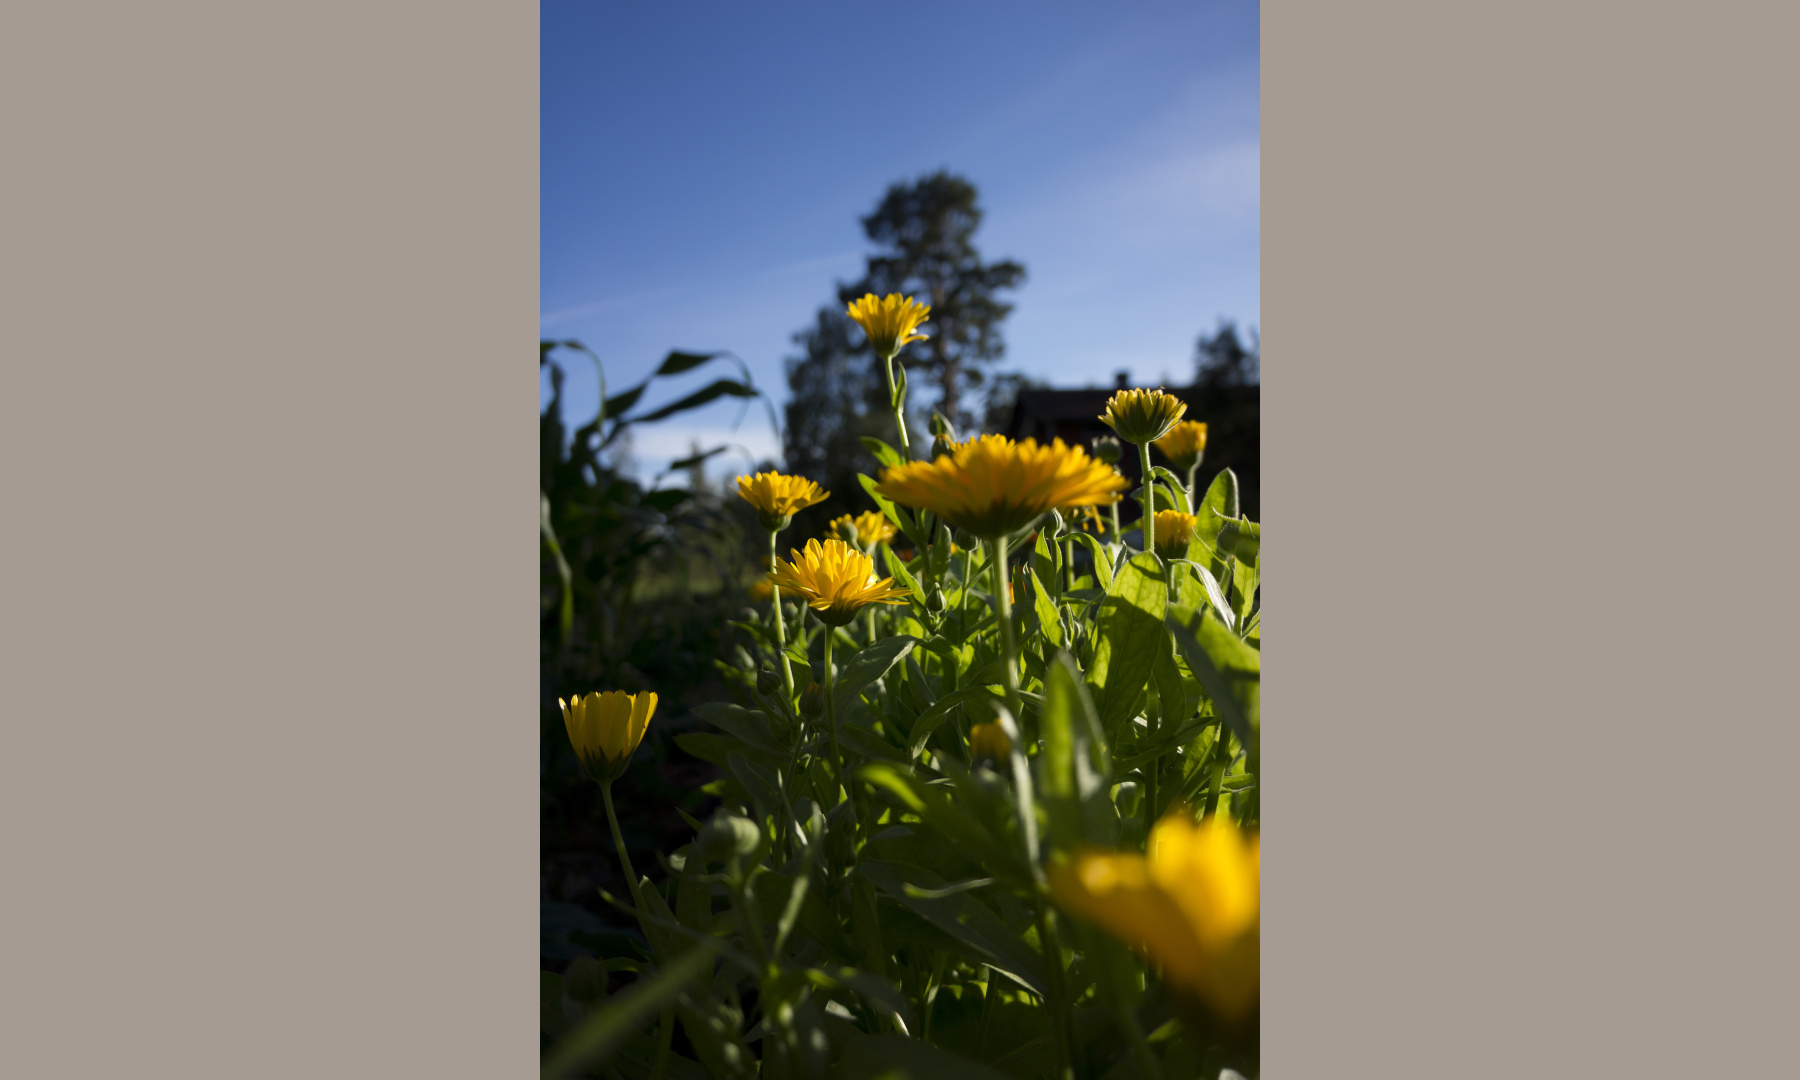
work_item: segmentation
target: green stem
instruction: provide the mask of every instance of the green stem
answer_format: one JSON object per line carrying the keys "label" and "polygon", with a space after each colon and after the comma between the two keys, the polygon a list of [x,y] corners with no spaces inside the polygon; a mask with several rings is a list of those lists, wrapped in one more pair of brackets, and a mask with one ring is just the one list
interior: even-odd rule
{"label": "green stem", "polygon": [[617,818],[611,794],[612,780],[601,783],[604,809],[627,882],[634,907],[647,941],[653,944],[655,940],[650,931],[645,907],[642,900],[639,880],[631,863]]}
{"label": "green stem", "polygon": [[1196,463],[1187,470],[1187,484],[1190,507],[1190,513],[1197,514],[1200,505],[1201,495],[1196,486],[1197,474],[1199,466],[1199,458],[1196,458]]}
{"label": "green stem", "polygon": [[1211,774],[1207,797],[1203,809],[1202,817],[1210,817],[1216,814],[1222,786],[1223,775],[1230,763],[1228,734],[1222,717],[1219,722],[1210,768]]}
{"label": "green stem", "polygon": [[1144,1033],[1135,1016],[1129,1008],[1121,1006],[1118,1010],[1118,1019],[1143,1063],[1143,1075],[1151,1080],[1162,1080],[1163,1074],[1158,1061],[1153,1054]]}
{"label": "green stem", "polygon": [[1003,656],[1004,678],[1006,689],[1006,706],[1017,722],[1020,718],[1019,677],[1016,668],[1017,647],[1011,617],[1012,606],[1008,588],[1009,583],[1007,570],[1008,540],[1004,535],[990,541],[990,557],[993,563],[992,574],[999,614],[999,622]]}
{"label": "green stem", "polygon": [[1144,487],[1145,501],[1143,513],[1143,551],[1152,552],[1155,548],[1155,522],[1153,477],[1148,443],[1138,444]]}
{"label": "green stem", "polygon": [[[789,658],[786,652],[785,622],[782,614],[780,587],[771,582],[771,599],[773,607],[775,628],[788,705],[792,707],[795,697],[794,679]],[[777,548],[777,530],[769,530],[770,572],[775,572],[778,563]]]}
{"label": "green stem", "polygon": [[672,1049],[672,1040],[674,1024],[674,1004],[672,1000],[663,1006],[661,1014],[657,1054],[650,1080],[662,1080]]}
{"label": "green stem", "polygon": [[894,353],[890,354],[886,359],[884,366],[888,388],[897,426],[902,457],[907,460],[911,460],[908,432],[904,417],[904,402],[900,398],[894,372],[894,364],[900,350],[896,349]]}
{"label": "green stem", "polygon": [[835,712],[834,691],[833,653],[835,629],[828,625],[824,627],[823,664],[823,687],[828,723],[828,727],[835,784],[834,806],[842,802],[844,789],[843,776],[843,766],[838,737],[838,725]]}
{"label": "green stem", "polygon": [[1037,908],[1037,925],[1047,964],[1052,998],[1049,1009],[1060,1066],[1057,1075],[1068,1080],[1074,1076],[1073,1019],[1065,987],[1060,943],[1055,927],[1055,917],[1040,899]]}

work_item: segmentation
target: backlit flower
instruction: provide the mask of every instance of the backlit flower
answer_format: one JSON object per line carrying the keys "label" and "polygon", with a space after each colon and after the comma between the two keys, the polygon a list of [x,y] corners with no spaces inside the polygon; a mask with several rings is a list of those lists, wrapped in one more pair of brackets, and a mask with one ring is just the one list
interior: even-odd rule
{"label": "backlit flower", "polygon": [[1049,867],[1049,887],[1058,904],[1106,930],[1162,968],[1166,982],[1176,990],[1199,998],[1227,1020],[1241,1019],[1257,1005],[1259,991],[1260,949],[1260,838],[1240,831],[1227,817],[1214,816],[1199,824],[1180,808],[1153,826],[1147,854],[1089,849]]}
{"label": "backlit flower", "polygon": [[1130,389],[1117,391],[1109,400],[1100,418],[1125,440],[1136,444],[1151,443],[1167,434],[1184,415],[1187,407],[1180,399],[1161,390]]}
{"label": "backlit flower", "polygon": [[630,757],[641,741],[659,698],[653,691],[631,695],[618,690],[603,693],[595,692],[566,701],[559,698],[568,735],[584,773],[598,782],[610,781],[622,773]]}
{"label": "backlit flower", "polygon": [[757,509],[762,527],[778,530],[786,528],[795,512],[823,501],[830,493],[809,479],[772,472],[766,472],[748,476],[741,476],[736,480],[739,495]]}
{"label": "backlit flower", "polygon": [[879,299],[871,293],[850,304],[847,313],[865,332],[877,356],[889,358],[910,341],[926,339],[926,335],[915,333],[916,328],[927,320],[931,307],[894,293]]}
{"label": "backlit flower", "polygon": [[991,721],[972,726],[969,735],[969,750],[971,760],[990,759],[997,764],[1003,764],[1010,759],[1012,743],[999,723]]}
{"label": "backlit flower", "polygon": [[1166,559],[1185,557],[1198,519],[1195,515],[1173,510],[1163,510],[1156,512],[1154,522],[1155,548],[1157,554]]}
{"label": "backlit flower", "polygon": [[844,515],[831,522],[831,531],[846,543],[861,548],[866,548],[876,543],[889,541],[898,533],[892,523],[880,511],[867,511],[854,516]]}
{"label": "backlit flower", "polygon": [[834,537],[822,542],[816,539],[808,541],[804,551],[793,550],[789,561],[778,560],[769,578],[782,590],[792,590],[812,607],[821,621],[832,626],[840,626],[852,621],[861,609],[871,603],[897,604],[910,595],[909,589],[894,584],[891,578],[877,579],[870,558]]}
{"label": "backlit flower", "polygon": [[1207,437],[1207,426],[1204,422],[1192,421],[1181,421],[1160,439],[1155,440],[1153,444],[1178,471],[1184,472],[1198,463],[1205,448]]}
{"label": "backlit flower", "polygon": [[900,504],[928,510],[986,540],[1014,533],[1050,510],[1116,503],[1127,482],[1112,468],[1089,457],[1084,449],[1068,446],[1059,439],[1045,446],[1030,438],[1019,442],[991,434],[960,444],[952,455],[930,461],[909,462],[885,468],[876,491]]}

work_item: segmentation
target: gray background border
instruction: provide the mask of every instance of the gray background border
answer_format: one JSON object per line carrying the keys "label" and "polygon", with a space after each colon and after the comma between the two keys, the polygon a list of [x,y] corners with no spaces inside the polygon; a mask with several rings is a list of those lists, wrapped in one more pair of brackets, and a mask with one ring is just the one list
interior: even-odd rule
{"label": "gray background border", "polygon": [[[319,3],[269,10],[219,3],[15,6],[0,17],[0,112],[6,114],[0,448],[6,490],[0,805],[6,872],[0,935],[0,1075],[38,1077],[526,1076],[535,1065],[535,386],[528,360],[537,316],[537,25],[534,5]],[[1791,651],[1794,334],[1796,14],[1771,4],[1273,4],[1264,12],[1265,465],[1271,563],[1264,1066],[1274,1076],[1777,1075],[1788,1070],[1797,895],[1787,777],[1798,739],[1784,688]]]}

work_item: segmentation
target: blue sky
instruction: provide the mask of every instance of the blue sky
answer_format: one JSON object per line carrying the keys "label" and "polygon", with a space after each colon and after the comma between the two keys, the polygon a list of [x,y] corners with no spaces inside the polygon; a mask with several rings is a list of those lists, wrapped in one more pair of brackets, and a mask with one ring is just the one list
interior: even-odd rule
{"label": "blue sky", "polygon": [[[985,259],[1016,258],[1029,272],[1004,329],[1008,350],[1002,366],[1063,386],[1104,385],[1123,367],[1139,382],[1188,381],[1195,338],[1222,317],[1260,326],[1259,16],[1255,3],[714,3],[660,4],[551,0],[541,5],[541,320],[544,337],[580,339],[602,356],[613,392],[642,380],[671,348],[734,351],[779,405],[788,396],[782,362],[838,281],[857,277],[869,247],[858,224],[889,185],[945,166],[977,184],[986,216],[976,241]],[[729,402],[636,431],[632,453],[647,478],[698,443],[738,442],[757,454],[777,456],[778,444],[760,407],[731,432],[739,407]],[[573,364],[565,393],[575,423],[592,418],[598,391],[589,365]],[[644,402],[654,407],[727,372],[723,367],[656,384]],[[716,464],[714,475],[742,470],[743,456]]]}

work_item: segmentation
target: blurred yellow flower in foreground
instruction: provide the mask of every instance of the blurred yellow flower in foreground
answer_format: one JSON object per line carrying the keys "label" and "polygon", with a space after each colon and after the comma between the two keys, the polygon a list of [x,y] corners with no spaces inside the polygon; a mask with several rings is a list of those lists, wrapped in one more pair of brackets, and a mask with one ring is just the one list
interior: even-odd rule
{"label": "blurred yellow flower in foreground", "polygon": [[1012,742],[998,722],[986,722],[972,726],[969,735],[969,750],[971,759],[991,758],[998,764],[1006,763],[1010,759]]}
{"label": "blurred yellow flower in foreground", "polygon": [[761,522],[765,528],[784,529],[795,512],[823,501],[830,493],[809,479],[772,472],[765,472],[749,476],[739,476],[736,483],[738,494],[758,510]]}
{"label": "blurred yellow flower in foreground", "polygon": [[1161,390],[1130,389],[1117,391],[1108,401],[1104,411],[1099,418],[1113,428],[1122,439],[1137,444],[1152,443],[1168,434],[1185,413],[1187,406],[1180,399]]}
{"label": "blurred yellow flower in foreground", "polygon": [[777,560],[769,579],[781,589],[794,591],[812,607],[821,621],[831,626],[842,626],[852,621],[861,609],[871,603],[898,604],[911,594],[909,590],[894,584],[891,578],[876,580],[871,559],[835,538],[809,540],[804,551],[793,550],[789,561]]}
{"label": "blurred yellow flower in foreground", "polygon": [[1204,422],[1192,421],[1183,421],[1176,424],[1162,438],[1155,440],[1153,444],[1176,469],[1184,472],[1197,464],[1206,446],[1207,426]]}
{"label": "blurred yellow flower in foreground", "polygon": [[595,692],[566,701],[559,699],[570,741],[584,772],[593,780],[604,783],[619,776],[643,737],[659,698],[653,691],[631,695],[618,690],[604,693]]}
{"label": "blurred yellow flower in foreground", "polygon": [[1200,999],[1227,1020],[1239,1020],[1255,1008],[1259,997],[1260,947],[1260,836],[1242,832],[1227,818],[1216,816],[1198,824],[1180,807],[1153,826],[1146,855],[1089,849],[1050,866],[1050,890],[1059,905],[1103,928],[1162,968],[1167,984]]}
{"label": "blurred yellow flower in foreground", "polygon": [[1158,555],[1166,559],[1185,557],[1198,519],[1195,515],[1173,510],[1163,510],[1156,512],[1154,522],[1155,548]]}
{"label": "blurred yellow flower in foreground", "polygon": [[867,335],[876,355],[885,359],[892,356],[909,341],[926,340],[926,335],[915,333],[916,328],[927,320],[931,307],[893,293],[879,299],[871,293],[850,304],[846,314],[860,325]]}
{"label": "blurred yellow flower in foreground", "polygon": [[773,587],[766,577],[756,581],[750,586],[749,593],[752,600],[759,603],[769,600],[773,593]]}
{"label": "blurred yellow flower in foreground", "polygon": [[1017,443],[1000,435],[986,435],[959,445],[952,455],[929,461],[909,462],[885,468],[876,490],[883,496],[910,507],[926,509],[984,539],[995,539],[1016,532],[1050,509],[1067,509],[1115,503],[1128,482],[1113,469],[1058,439],[1045,446],[1030,438]]}
{"label": "blurred yellow flower in foreground", "polygon": [[[867,547],[875,543],[891,541],[898,532],[891,522],[880,511],[867,511],[854,516],[844,515],[831,522],[831,531],[847,543],[859,547]],[[847,525],[849,536],[845,535]]]}

